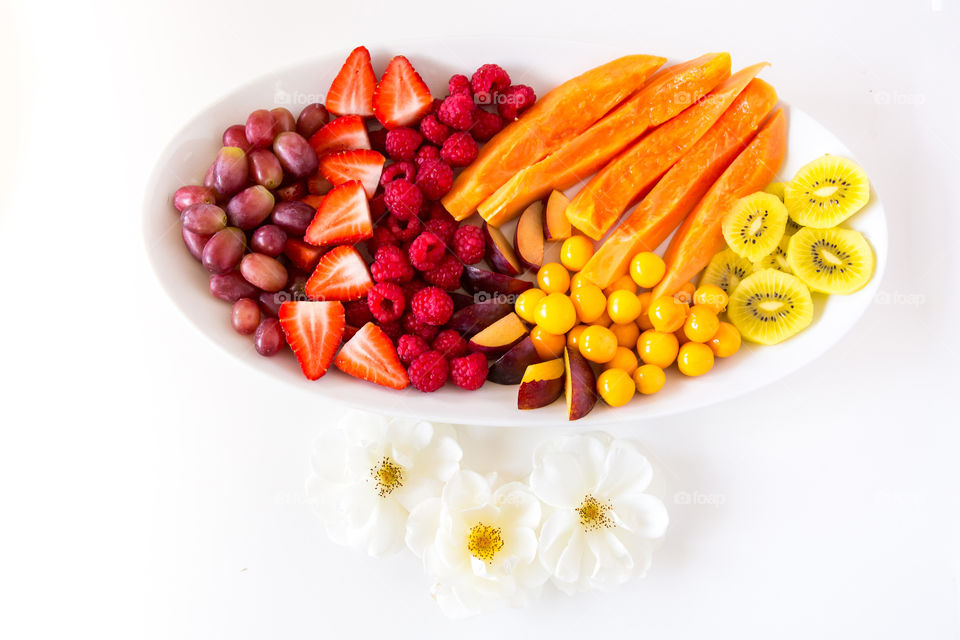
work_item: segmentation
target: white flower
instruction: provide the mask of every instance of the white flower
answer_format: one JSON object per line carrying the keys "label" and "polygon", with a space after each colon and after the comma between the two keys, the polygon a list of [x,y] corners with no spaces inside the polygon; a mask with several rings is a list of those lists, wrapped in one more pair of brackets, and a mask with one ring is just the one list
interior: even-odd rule
{"label": "white flower", "polygon": [[335,429],[326,429],[317,440],[311,460],[312,474],[308,481],[308,494],[314,501],[330,538],[339,544],[363,550],[371,556],[380,556],[402,549],[409,510],[426,500],[440,495],[444,482],[458,471],[462,452],[452,426],[390,417],[360,411],[348,411]]}
{"label": "white flower", "polygon": [[568,594],[592,588],[609,589],[645,572],[650,564],[653,545],[651,541],[663,535],[669,522],[666,508],[659,499],[645,492],[652,478],[653,470],[648,460],[629,444],[604,433],[562,437],[540,444],[534,455],[534,467],[530,477],[530,487],[538,498],[555,510],[545,521],[539,537],[539,558],[557,587]]}
{"label": "white flower", "polygon": [[537,533],[541,520],[541,504],[525,484],[514,482],[505,484],[494,491],[495,474],[486,477],[471,471],[460,471],[449,479],[440,497],[426,501],[411,512],[407,525],[406,542],[413,553],[423,559],[426,572],[438,580],[431,592],[446,615],[458,618],[507,606],[524,606],[539,594],[547,575],[537,560]]}

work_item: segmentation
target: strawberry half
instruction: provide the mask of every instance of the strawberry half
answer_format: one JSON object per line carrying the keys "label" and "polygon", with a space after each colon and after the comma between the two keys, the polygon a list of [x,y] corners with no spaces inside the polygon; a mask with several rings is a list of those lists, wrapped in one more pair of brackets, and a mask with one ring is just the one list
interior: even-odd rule
{"label": "strawberry half", "polygon": [[322,175],[331,183],[336,186],[352,180],[359,180],[363,185],[367,198],[372,198],[376,192],[385,161],[384,157],[378,152],[366,149],[351,150],[328,154],[322,157],[319,164],[319,169]]}
{"label": "strawberry half", "polygon": [[386,129],[413,125],[429,112],[434,101],[429,89],[407,58],[403,56],[396,56],[389,63],[376,88],[373,98],[373,112]]}
{"label": "strawberry half", "polygon": [[369,207],[363,185],[358,181],[353,180],[335,187],[327,194],[317,210],[317,213],[305,232],[304,240],[308,243],[317,246],[337,244],[349,244],[372,237],[372,225]]}
{"label": "strawberry half", "polygon": [[345,328],[345,311],[341,303],[334,301],[286,301],[281,304],[278,314],[281,327],[288,343],[294,352],[304,374],[309,380],[317,380],[326,373],[340,343]]}
{"label": "strawberry half", "polygon": [[306,283],[305,292],[308,297],[318,300],[355,300],[364,296],[374,285],[363,258],[354,247],[345,245],[333,248],[320,259],[315,270]]}
{"label": "strawberry half", "polygon": [[368,322],[341,348],[334,361],[334,365],[348,375],[383,386],[395,389],[402,389],[408,386],[409,380],[406,372],[389,337],[375,324]]}
{"label": "strawberry half", "polygon": [[324,249],[308,244],[296,238],[287,238],[283,251],[284,255],[290,260],[292,264],[302,271],[307,272],[311,271],[317,264],[320,258],[324,253]]}
{"label": "strawberry half", "polygon": [[326,98],[325,107],[329,112],[339,115],[345,115],[352,114],[362,116],[373,116],[373,97],[377,80],[372,65],[369,51],[364,46],[359,46],[352,51],[332,83]]}
{"label": "strawberry half", "polygon": [[325,125],[310,137],[309,143],[319,157],[326,153],[334,152],[351,149],[370,149],[371,145],[367,131],[362,118],[355,115],[350,115],[337,118]]}

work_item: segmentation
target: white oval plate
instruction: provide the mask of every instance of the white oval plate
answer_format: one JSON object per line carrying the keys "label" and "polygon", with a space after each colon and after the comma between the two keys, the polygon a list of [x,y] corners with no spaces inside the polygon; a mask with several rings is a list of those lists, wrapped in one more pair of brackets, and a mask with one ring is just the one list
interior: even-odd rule
{"label": "white oval plate", "polygon": [[[220,135],[226,126],[245,121],[246,115],[255,108],[286,106],[296,115],[305,104],[322,100],[347,51],[338,52],[253,80],[203,110],[180,130],[162,153],[147,185],[144,212],[144,234],[147,251],[162,285],[179,309],[208,337],[243,362],[324,399],[426,419],[465,424],[510,425],[593,424],[634,421],[687,411],[754,391],[817,359],[852,328],[876,295],[887,257],[887,230],[883,206],[875,192],[869,204],[846,224],[866,234],[876,254],[876,272],[867,287],[850,296],[814,296],[816,308],[814,323],[806,331],[780,345],[765,347],[746,344],[733,358],[718,360],[713,372],[691,380],[672,370],[664,390],[652,396],[635,398],[629,405],[614,410],[600,402],[586,418],[568,424],[563,400],[540,410],[520,412],[516,409],[516,388],[488,383],[478,392],[465,392],[449,384],[436,393],[424,394],[410,388],[400,393],[351,378],[332,368],[319,382],[306,381],[289,349],[273,359],[258,356],[249,337],[236,334],[229,326],[229,305],[209,295],[206,271],[185,251],[171,194],[181,185],[199,183],[220,145]],[[530,84],[540,95],[569,78],[613,58],[636,51],[557,40],[499,40],[494,48],[489,41],[412,40],[371,49],[378,74],[392,55],[401,53],[410,59],[436,95],[446,95],[446,80],[453,73],[469,73],[481,64],[494,61],[508,69],[515,83]],[[801,165],[825,153],[854,157],[835,135],[797,108],[789,108],[788,152],[778,180],[788,179]],[[756,61],[735,59],[735,69]]]}

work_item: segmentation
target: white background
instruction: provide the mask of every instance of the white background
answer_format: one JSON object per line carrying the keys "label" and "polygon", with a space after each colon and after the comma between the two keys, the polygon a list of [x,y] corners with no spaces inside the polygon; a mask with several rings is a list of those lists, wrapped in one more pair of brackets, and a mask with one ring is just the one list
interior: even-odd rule
{"label": "white background", "polygon": [[[960,7],[956,1],[792,3],[781,10],[772,2],[583,3],[447,2],[428,7],[410,3],[228,2],[0,3],[1,122],[0,173],[0,270],[3,280],[0,476],[0,636],[36,638],[605,637],[957,638],[960,512],[956,405],[958,350],[958,83]],[[534,607],[451,624],[427,597],[428,582],[408,555],[378,562],[332,546],[301,497],[311,439],[339,408],[304,404],[271,379],[242,368],[192,327],[164,297],[145,260],[139,227],[142,189],[157,153],[185,119],[229,89],[280,66],[383,37],[535,35],[623,43],[624,49],[680,57],[728,49],[737,61],[770,60],[765,77],[789,100],[838,134],[862,161],[887,206],[891,254],[879,299],[846,340],[816,363],[751,396],[680,416],[612,430],[641,442],[661,467],[673,523],[648,577],[616,592],[567,598],[550,592]],[[463,430],[467,464],[486,471],[498,449],[521,461],[549,430],[473,430]],[[686,492],[699,500],[679,505],[670,496]]]}

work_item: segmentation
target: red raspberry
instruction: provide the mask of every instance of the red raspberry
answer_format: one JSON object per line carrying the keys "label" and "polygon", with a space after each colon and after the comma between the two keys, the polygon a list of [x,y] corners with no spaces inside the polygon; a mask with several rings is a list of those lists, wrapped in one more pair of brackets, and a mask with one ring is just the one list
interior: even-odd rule
{"label": "red raspberry", "polygon": [[430,345],[421,337],[417,335],[404,334],[400,336],[397,342],[397,354],[400,360],[405,366],[409,366],[414,360],[422,354],[430,350]]}
{"label": "red raspberry", "polygon": [[402,323],[403,327],[406,333],[418,336],[429,343],[436,337],[439,331],[439,327],[421,322],[412,312],[408,312],[403,316]]}
{"label": "red raspberry", "polygon": [[414,278],[414,271],[405,253],[401,248],[393,245],[384,245],[377,249],[374,261],[370,268],[372,278],[377,282],[398,283],[408,282]]}
{"label": "red raspberry", "polygon": [[436,235],[429,231],[425,231],[412,241],[409,251],[409,259],[411,264],[417,269],[421,271],[426,271],[437,268],[445,253],[445,245],[441,239]]}
{"label": "red raspberry", "polygon": [[408,220],[416,216],[420,209],[423,197],[419,188],[408,180],[400,178],[390,181],[384,188],[384,202],[388,211],[401,220]]}
{"label": "red raspberry", "polygon": [[509,87],[511,83],[510,78],[506,71],[496,64],[485,64],[476,70],[471,79],[471,87],[478,104],[493,104],[494,100],[493,96],[497,93],[503,91]]}
{"label": "red raspberry", "polygon": [[424,229],[436,235],[448,247],[452,248],[454,235],[458,227],[458,223],[451,218],[447,219],[438,217],[429,220],[424,224]]}
{"label": "red raspberry", "polygon": [[475,125],[470,131],[476,140],[481,141],[487,141],[499,132],[504,127],[504,120],[497,114],[479,109]]}
{"label": "red raspberry", "polygon": [[400,127],[389,131],[386,135],[385,144],[385,149],[390,158],[397,160],[412,160],[417,150],[423,141],[423,135],[415,129],[408,127]]}
{"label": "red raspberry", "polygon": [[453,255],[447,254],[441,262],[440,266],[436,269],[430,271],[424,272],[423,276],[425,281],[434,286],[449,291],[453,291],[460,287],[460,281],[463,270],[463,264]]}
{"label": "red raspberry", "polygon": [[464,355],[468,349],[468,342],[456,331],[451,329],[447,329],[439,332],[431,344],[432,349],[441,353],[447,358],[454,358]]}
{"label": "red raspberry", "polygon": [[410,300],[416,292],[428,286],[427,283],[416,277],[411,280],[400,284],[404,291],[405,299]]}
{"label": "red raspberry", "polygon": [[456,223],[456,221],[450,213],[444,207],[441,202],[433,202],[429,214],[429,220],[443,220]]}
{"label": "red raspberry", "polygon": [[[439,160],[423,160],[418,171],[416,184],[427,199],[438,200],[448,193],[453,183],[453,171],[451,167]],[[457,133],[450,137],[444,144],[443,149],[447,148],[449,141],[459,136],[470,135],[463,133]],[[473,143],[475,149],[477,143]]]}
{"label": "red raspberry", "polygon": [[510,87],[498,97],[498,109],[499,113],[505,120],[510,121],[514,120],[528,108],[534,104],[536,100],[536,96],[532,88],[526,85],[515,85]]}
{"label": "red raspberry", "polygon": [[439,146],[451,134],[451,128],[438,120],[436,115],[431,114],[424,117],[420,123],[420,131],[425,138],[430,142]]}
{"label": "red raspberry", "polygon": [[392,322],[379,322],[378,325],[391,340],[395,346],[403,332],[401,325],[397,320]]}
{"label": "red raspberry", "polygon": [[474,125],[476,105],[470,95],[456,94],[447,97],[440,106],[437,113],[437,117],[440,122],[458,130],[467,130]]}
{"label": "red raspberry", "polygon": [[386,221],[387,227],[396,238],[401,242],[409,242],[422,232],[423,228],[423,224],[419,218],[415,216],[407,220],[402,220],[391,214]]}
{"label": "red raspberry", "polygon": [[456,256],[460,261],[467,265],[475,264],[481,261],[484,257],[486,246],[484,235],[480,228],[472,225],[463,225],[456,230],[453,239],[453,249]]}
{"label": "red raspberry", "polygon": [[453,359],[450,365],[450,372],[451,378],[454,384],[459,387],[466,390],[475,390],[481,387],[484,383],[487,377],[489,369],[486,357],[481,353],[473,353],[466,356]]}
{"label": "red raspberry", "polygon": [[366,241],[367,252],[371,255],[375,255],[380,247],[388,245],[398,246],[400,242],[386,226],[376,226],[373,230],[373,236]]}
{"label": "red raspberry", "polygon": [[442,99],[438,98],[433,98],[431,108],[428,115],[435,115],[439,109],[439,108],[442,103]]}
{"label": "red raspberry", "polygon": [[465,75],[459,74],[455,74],[448,80],[448,92],[450,95],[459,94],[464,94],[472,97],[472,90],[470,85],[470,81]]}
{"label": "red raspberry", "polygon": [[449,294],[440,288],[434,286],[424,288],[415,294],[411,300],[410,307],[417,319],[424,323],[439,326],[445,324],[453,313],[453,301]]}
{"label": "red raspberry", "polygon": [[[477,157],[478,151],[478,146],[476,142],[470,134],[464,131],[451,135],[443,144],[441,150],[441,156],[443,160],[453,167],[463,167],[468,165]],[[422,173],[424,165],[421,165],[421,173]]]}
{"label": "red raspberry", "polygon": [[374,319],[367,302],[365,298],[359,300],[343,302],[346,324],[358,328],[362,327],[368,322]]}
{"label": "red raspberry", "polygon": [[387,323],[396,321],[402,316],[406,303],[401,286],[391,282],[379,282],[368,292],[367,300],[370,311],[376,320],[381,323]]}
{"label": "red raspberry", "polygon": [[396,179],[401,177],[410,182],[414,182],[416,175],[416,165],[408,160],[395,162],[384,168],[383,172],[380,179],[380,185],[384,186]]}
{"label": "red raspberry", "polygon": [[388,130],[384,128],[378,128],[380,129],[368,130],[368,137],[370,141],[372,149],[386,156],[386,138]]}
{"label": "red raspberry", "polygon": [[445,358],[439,353],[435,351],[427,351],[422,354],[411,363],[408,369],[408,374],[412,386],[422,392],[434,392],[444,385],[449,375],[449,366]]}
{"label": "red raspberry", "polygon": [[418,151],[414,160],[415,164],[419,167],[425,161],[429,159],[432,160],[440,160],[440,151],[439,147],[431,145],[423,145]]}

